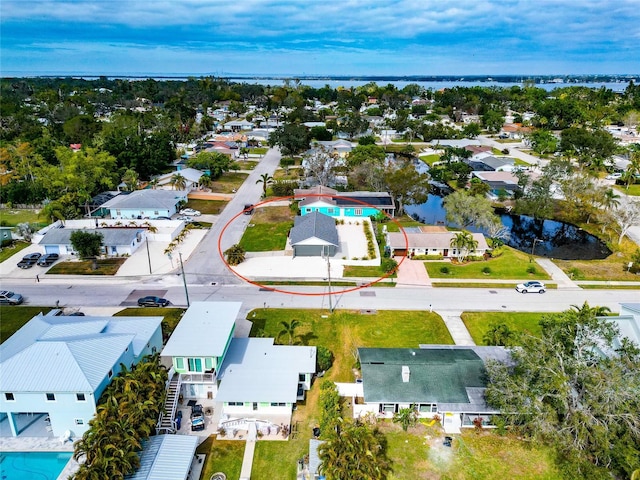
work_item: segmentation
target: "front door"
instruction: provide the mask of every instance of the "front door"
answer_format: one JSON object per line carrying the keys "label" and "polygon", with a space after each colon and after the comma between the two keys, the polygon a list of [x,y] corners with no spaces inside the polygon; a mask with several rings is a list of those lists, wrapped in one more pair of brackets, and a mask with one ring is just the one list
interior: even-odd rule
{"label": "front door", "polygon": [[448,249],[444,249],[443,252],[443,257],[446,257],[444,258],[448,257],[449,253],[449,250]]}
{"label": "front door", "polygon": [[253,410],[256,411],[258,410],[258,404],[257,402],[253,402]]}

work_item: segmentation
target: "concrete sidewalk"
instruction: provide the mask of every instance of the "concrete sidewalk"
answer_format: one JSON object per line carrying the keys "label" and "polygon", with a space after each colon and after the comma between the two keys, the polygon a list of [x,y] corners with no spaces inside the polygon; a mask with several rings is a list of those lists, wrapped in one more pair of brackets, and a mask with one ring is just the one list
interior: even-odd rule
{"label": "concrete sidewalk", "polygon": [[458,310],[439,310],[435,312],[441,316],[453,339],[455,345],[472,346],[476,344],[473,340],[461,318],[462,311]]}
{"label": "concrete sidewalk", "polygon": [[553,281],[557,283],[557,289],[579,289],[580,287],[574,282],[565,274],[563,270],[553,263],[550,259],[546,258],[536,258],[536,262],[551,276]]}

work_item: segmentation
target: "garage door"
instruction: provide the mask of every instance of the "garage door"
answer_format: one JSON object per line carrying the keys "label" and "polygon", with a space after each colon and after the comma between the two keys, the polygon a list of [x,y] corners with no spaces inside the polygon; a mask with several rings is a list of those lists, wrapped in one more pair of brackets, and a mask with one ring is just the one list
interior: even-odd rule
{"label": "garage door", "polygon": [[45,253],[48,254],[52,253],[59,254],[59,246],[55,245],[46,245],[45,248]]}
{"label": "garage door", "polygon": [[394,249],[394,256],[407,256],[407,250],[405,249]]}

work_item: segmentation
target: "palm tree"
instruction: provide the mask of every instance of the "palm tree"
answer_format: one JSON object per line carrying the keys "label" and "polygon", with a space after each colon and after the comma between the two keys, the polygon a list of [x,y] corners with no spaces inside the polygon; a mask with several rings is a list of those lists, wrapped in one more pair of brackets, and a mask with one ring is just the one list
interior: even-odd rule
{"label": "palm tree", "polygon": [[394,414],[393,421],[395,423],[399,423],[405,433],[408,429],[408,428],[413,426],[417,423],[418,413],[416,409],[412,406],[411,408],[403,408]]}
{"label": "palm tree", "polygon": [[283,335],[287,335],[289,338],[289,345],[292,345],[295,337],[295,332],[296,328],[300,326],[300,321],[294,319],[289,322],[281,321],[280,324],[282,327],[281,331],[278,334],[278,338]]}
{"label": "palm tree", "polygon": [[228,264],[232,266],[238,265],[245,260],[246,254],[245,250],[240,244],[235,244],[224,252]]}
{"label": "palm tree", "polygon": [[450,244],[451,247],[457,250],[457,258],[459,262],[463,262],[465,260],[469,253],[474,252],[478,245],[478,241],[474,239],[472,235],[468,232],[459,232],[451,239]]}
{"label": "palm tree", "polygon": [[587,301],[585,301],[582,306],[571,305],[571,309],[576,313],[579,318],[587,319],[590,318],[602,316],[607,316],[611,311],[610,307],[604,306],[600,306],[590,307]]}
{"label": "palm tree", "polygon": [[640,177],[640,151],[635,151],[631,151],[630,158],[629,157],[630,162],[625,171],[623,177],[626,183],[626,189],[628,190],[629,186],[632,182],[632,180],[634,184],[639,175]]}
{"label": "palm tree", "polygon": [[212,179],[209,175],[205,174],[203,174],[199,179],[199,183],[200,187],[204,189],[208,189],[211,187],[212,183]]}
{"label": "palm tree", "polygon": [[148,184],[152,189],[156,189],[156,188],[159,183],[159,179],[158,178],[154,178],[150,180]]}
{"label": "palm tree", "polygon": [[267,173],[265,173],[260,176],[260,177],[256,182],[256,184],[262,183],[263,185],[263,197],[267,197],[267,188],[272,182],[273,184],[273,177]]}
{"label": "palm tree", "polygon": [[483,343],[489,346],[509,346],[513,343],[514,332],[504,323],[492,323],[483,336]]}
{"label": "palm tree", "polygon": [[618,207],[620,204],[620,195],[617,195],[612,188],[609,188],[604,191],[603,197],[601,201],[603,207],[608,210]]}
{"label": "palm tree", "polygon": [[61,220],[64,224],[64,211],[63,207],[59,202],[55,201],[50,201],[43,206],[38,215],[40,217],[46,218],[51,220],[51,223],[53,223],[57,220]]}
{"label": "palm tree", "polygon": [[125,183],[126,188],[128,191],[132,191],[136,190],[139,184],[139,177],[136,171],[132,169],[127,169],[124,174],[122,178],[122,182]]}
{"label": "palm tree", "polygon": [[184,190],[186,189],[186,185],[187,183],[186,178],[179,173],[174,173],[170,179],[170,183],[174,189],[175,190]]}

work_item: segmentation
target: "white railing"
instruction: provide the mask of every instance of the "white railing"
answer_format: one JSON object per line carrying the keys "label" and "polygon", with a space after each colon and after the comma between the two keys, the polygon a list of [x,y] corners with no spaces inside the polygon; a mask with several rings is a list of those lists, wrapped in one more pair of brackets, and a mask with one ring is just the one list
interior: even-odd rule
{"label": "white railing", "polygon": [[181,383],[216,383],[216,373],[184,373],[180,375],[180,379]]}

